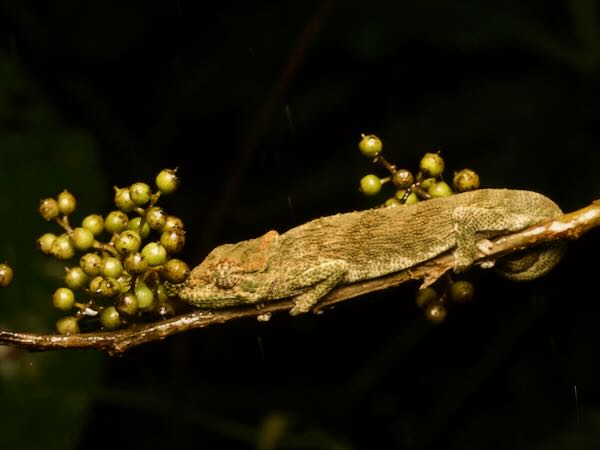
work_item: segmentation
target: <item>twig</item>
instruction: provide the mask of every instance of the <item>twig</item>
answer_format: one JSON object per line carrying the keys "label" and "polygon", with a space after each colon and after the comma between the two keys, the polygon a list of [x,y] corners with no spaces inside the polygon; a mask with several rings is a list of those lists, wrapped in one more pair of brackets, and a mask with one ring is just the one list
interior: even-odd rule
{"label": "twig", "polygon": [[[285,299],[281,301],[272,301],[264,305],[223,309],[216,311],[195,310],[177,317],[152,324],[140,325],[114,332],[87,333],[68,336],[44,334],[20,333],[0,330],[0,344],[9,345],[35,351],[41,351],[71,348],[91,348],[103,350],[112,355],[118,355],[133,347],[145,343],[163,339],[177,333],[243,318],[256,317],[265,321],[273,313],[290,310],[294,305],[292,299]],[[492,256],[498,257],[544,243],[560,240],[576,239],[589,230],[600,225],[600,200],[596,200],[589,206],[574,212],[538,224],[521,231],[500,237],[492,241],[493,245],[489,254],[479,254],[476,262],[488,261]],[[429,284],[454,267],[454,260],[452,253],[448,252],[412,268],[372,280],[368,280],[338,287],[326,296],[319,304],[315,312],[320,312],[324,309],[343,301],[372,292],[390,288],[411,280],[424,280],[424,284]]]}

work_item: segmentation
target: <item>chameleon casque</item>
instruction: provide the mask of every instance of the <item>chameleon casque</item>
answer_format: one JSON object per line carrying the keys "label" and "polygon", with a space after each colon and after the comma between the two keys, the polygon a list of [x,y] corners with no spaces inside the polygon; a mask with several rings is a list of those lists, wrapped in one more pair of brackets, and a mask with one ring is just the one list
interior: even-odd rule
{"label": "chameleon casque", "polygon": [[[270,231],[260,237],[215,248],[202,263],[194,268],[185,283],[177,286],[179,298],[191,305],[207,309],[213,309],[250,304],[259,304],[292,296],[295,305],[289,312],[293,315],[308,312],[320,299],[337,286],[374,278],[410,268],[451,250],[455,259],[455,271],[462,272],[472,265],[479,250],[477,241],[520,230],[544,220],[561,214],[560,208],[550,199],[536,192],[506,189],[482,189],[413,204],[345,213],[319,218],[296,227],[282,234]],[[496,268],[502,275],[515,280],[530,280],[545,274],[558,263],[564,250],[563,244],[550,244],[525,251],[500,260]]]}

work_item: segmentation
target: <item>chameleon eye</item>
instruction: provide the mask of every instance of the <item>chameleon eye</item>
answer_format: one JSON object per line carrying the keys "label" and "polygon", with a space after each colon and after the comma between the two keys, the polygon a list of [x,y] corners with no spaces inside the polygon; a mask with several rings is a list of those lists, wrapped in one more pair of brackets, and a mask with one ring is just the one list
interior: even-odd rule
{"label": "chameleon eye", "polygon": [[227,261],[223,261],[218,263],[213,266],[212,276],[212,280],[213,284],[222,289],[230,289],[234,287],[239,281],[239,276],[235,274],[235,266]]}

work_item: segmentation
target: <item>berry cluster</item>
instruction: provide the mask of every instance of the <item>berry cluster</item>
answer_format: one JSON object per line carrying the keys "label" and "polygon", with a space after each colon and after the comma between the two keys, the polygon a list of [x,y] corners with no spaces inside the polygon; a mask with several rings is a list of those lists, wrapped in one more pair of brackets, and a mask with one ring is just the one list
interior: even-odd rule
{"label": "berry cluster", "polygon": [[445,166],[444,160],[439,153],[426,153],[422,158],[419,165],[419,170],[415,176],[408,169],[399,169],[384,158],[382,154],[383,146],[382,142],[376,135],[363,135],[359,145],[359,149],[363,155],[372,159],[374,163],[380,163],[391,175],[381,178],[373,174],[367,175],[360,180],[360,190],[367,195],[377,195],[385,183],[391,182],[396,189],[395,195],[384,202],[386,207],[401,204],[411,204],[421,200],[426,200],[432,198],[449,196],[456,192],[463,192],[479,188],[479,177],[476,172],[466,169],[454,173],[453,182],[454,191],[442,178]]}
{"label": "berry cluster", "polygon": [[[94,214],[86,216],[79,227],[72,228],[68,218],[76,209],[76,199],[67,189],[54,198],[40,200],[39,213],[46,221],[55,221],[64,231],[59,236],[48,232],[37,240],[38,247],[43,253],[61,260],[73,259],[77,251],[83,252],[78,266],[66,268],[65,287],[57,288],[52,297],[53,305],[62,311],[75,312],[58,320],[56,325],[58,333],[65,334],[79,333],[82,324],[91,329],[99,323],[103,329],[112,330],[134,322],[146,316],[156,316],[163,317],[174,313],[167,291],[167,283],[182,283],[187,277],[190,269],[186,263],[170,256],[181,251],[185,243],[185,233],[183,223],[178,217],[166,214],[164,210],[156,205],[161,195],[174,192],[180,183],[176,170],[164,169],[156,177],[156,193],[147,183],[137,182],[125,188],[115,188],[114,203],[117,209],[110,212],[105,216]],[[76,292],[83,293],[84,300],[77,300]],[[154,240],[146,241],[152,236]]]}
{"label": "berry cluster", "polygon": [[[452,187],[445,182],[442,177],[445,167],[445,162],[439,152],[425,154],[420,161],[419,170],[416,175],[406,169],[398,169],[395,165],[388,162],[382,155],[383,143],[376,135],[362,135],[358,146],[361,153],[376,163],[381,164],[391,175],[381,178],[373,174],[367,175],[360,180],[360,190],[366,195],[377,195],[381,190],[382,185],[391,182],[396,190],[395,195],[385,201],[384,206],[388,207],[414,203],[438,197],[444,197],[457,193],[478,189],[480,182],[478,174],[472,170],[466,168],[454,173]],[[418,290],[416,294],[416,305],[425,310],[425,318],[435,323],[443,322],[447,315],[447,305],[449,300],[458,303],[466,303],[474,297],[474,285],[467,281],[453,281],[448,275],[445,279],[446,283],[440,291],[432,287]]]}

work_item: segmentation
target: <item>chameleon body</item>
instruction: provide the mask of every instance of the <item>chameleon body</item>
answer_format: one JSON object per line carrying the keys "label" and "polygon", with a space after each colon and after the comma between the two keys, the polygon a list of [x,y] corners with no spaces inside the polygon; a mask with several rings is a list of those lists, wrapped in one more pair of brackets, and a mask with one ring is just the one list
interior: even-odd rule
{"label": "chameleon body", "polygon": [[[464,271],[472,265],[478,252],[477,241],[520,230],[562,213],[553,201],[536,192],[505,189],[482,189],[407,205],[359,211],[318,218],[280,234],[272,230],[258,238],[220,246],[214,249],[201,264],[194,268],[186,282],[178,287],[179,298],[194,306],[211,309],[250,304],[259,304],[292,296],[295,305],[289,312],[293,315],[310,311],[317,301],[338,285],[371,279],[410,268],[451,250],[455,259],[455,271]],[[546,273],[558,263],[564,250],[559,244],[530,249],[497,268],[510,279],[523,280],[536,278]]]}

